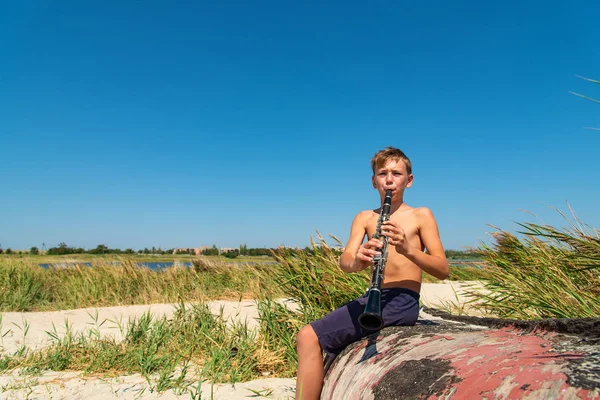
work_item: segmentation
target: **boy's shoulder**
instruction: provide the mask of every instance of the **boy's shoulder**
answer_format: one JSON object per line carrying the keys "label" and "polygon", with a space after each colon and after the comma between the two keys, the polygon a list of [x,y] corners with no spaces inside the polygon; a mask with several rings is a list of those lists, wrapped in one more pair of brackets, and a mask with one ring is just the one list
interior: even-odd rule
{"label": "boy's shoulder", "polygon": [[378,210],[370,209],[366,210],[364,210],[358,213],[356,217],[359,218],[367,218],[371,217],[375,214],[378,214]]}
{"label": "boy's shoulder", "polygon": [[363,210],[358,213],[355,217],[354,221],[356,222],[354,223],[360,223],[364,226],[366,227],[366,224],[368,220],[376,216],[378,216],[377,210]]}
{"label": "boy's shoulder", "polygon": [[404,208],[398,210],[397,218],[401,221],[405,221],[409,223],[414,224],[418,227],[429,224],[433,221],[435,221],[435,218],[431,210],[427,207],[422,206],[416,207],[407,206]]}
{"label": "boy's shoulder", "polygon": [[412,211],[420,215],[432,215],[432,211],[427,207],[421,206],[419,207],[412,207]]}
{"label": "boy's shoulder", "polygon": [[422,206],[420,207],[411,207],[410,210],[406,210],[411,213],[419,220],[427,219],[431,219],[434,218],[432,211],[427,207]]}

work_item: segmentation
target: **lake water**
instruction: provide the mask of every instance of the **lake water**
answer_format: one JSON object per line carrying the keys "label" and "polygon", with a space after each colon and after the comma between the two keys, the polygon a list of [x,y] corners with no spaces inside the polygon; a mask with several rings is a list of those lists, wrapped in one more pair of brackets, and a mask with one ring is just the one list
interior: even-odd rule
{"label": "lake water", "polygon": [[[152,270],[157,271],[175,266],[187,267],[188,268],[193,266],[192,262],[137,262],[137,266],[145,267]],[[37,264],[43,268],[48,268],[52,266],[63,268],[69,268],[74,267],[77,265],[81,265],[90,267],[94,264],[90,262],[82,262],[78,263],[71,263]],[[262,264],[276,264],[276,261],[254,262],[243,262],[229,261],[232,263],[247,264],[251,265]],[[120,262],[112,262],[111,265],[120,265]]]}
{"label": "lake water", "polygon": [[461,267],[472,267],[482,269],[484,266],[483,260],[473,259],[448,259],[449,264],[450,266]]}

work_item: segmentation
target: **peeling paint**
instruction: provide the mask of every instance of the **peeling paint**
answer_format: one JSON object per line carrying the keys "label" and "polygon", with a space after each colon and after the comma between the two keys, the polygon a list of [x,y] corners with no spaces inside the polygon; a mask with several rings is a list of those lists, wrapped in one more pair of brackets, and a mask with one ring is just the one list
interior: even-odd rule
{"label": "peeling paint", "polygon": [[461,323],[436,320],[410,327],[392,327],[384,329],[378,335],[351,345],[339,355],[327,374],[321,399],[372,399],[377,400],[410,399],[600,399],[600,352],[595,339],[544,331],[540,329],[528,330],[518,329],[513,326],[498,328],[486,328],[485,324]]}

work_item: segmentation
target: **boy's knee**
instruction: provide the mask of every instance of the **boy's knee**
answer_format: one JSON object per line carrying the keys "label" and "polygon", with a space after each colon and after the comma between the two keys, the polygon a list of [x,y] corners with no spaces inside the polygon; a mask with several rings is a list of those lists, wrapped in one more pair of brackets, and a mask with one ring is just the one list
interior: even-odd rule
{"label": "boy's knee", "polygon": [[302,328],[301,328],[297,335],[297,347],[314,346],[319,346],[318,338],[314,330],[311,325],[306,325]]}

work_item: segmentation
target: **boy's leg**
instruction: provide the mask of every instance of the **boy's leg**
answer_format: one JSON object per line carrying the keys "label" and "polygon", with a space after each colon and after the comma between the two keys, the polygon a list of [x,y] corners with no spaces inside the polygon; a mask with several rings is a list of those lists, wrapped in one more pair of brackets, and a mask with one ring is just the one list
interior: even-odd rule
{"label": "boy's leg", "polygon": [[296,387],[296,399],[319,399],[322,387],[324,374],[322,350],[317,336],[312,326],[306,324],[299,332],[297,338],[298,367]]}
{"label": "boy's leg", "polygon": [[350,302],[328,314],[320,320],[314,321],[300,330],[297,337],[298,367],[296,399],[319,399],[323,383],[324,371],[322,351],[331,354],[336,354],[348,344],[360,338],[363,333],[356,320],[363,308],[367,297],[361,298]]}
{"label": "boy's leg", "polygon": [[382,316],[384,320],[384,326],[411,326],[415,324],[418,318],[419,312],[419,294],[411,290],[403,288],[390,288],[388,289],[383,289],[381,295]]}
{"label": "boy's leg", "polygon": [[[324,375],[322,352],[324,350],[329,354],[335,354],[349,344],[372,332],[364,331],[357,322],[357,318],[364,309],[367,297],[363,296],[335,310],[323,318],[303,327],[299,332],[297,337],[298,369],[296,388],[296,399],[319,399],[322,388]],[[395,288],[382,290],[382,312],[386,326],[393,325],[414,325],[419,313],[418,301],[419,295],[411,290]],[[319,331],[319,337],[315,330]],[[318,341],[320,336],[322,342]]]}

